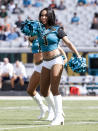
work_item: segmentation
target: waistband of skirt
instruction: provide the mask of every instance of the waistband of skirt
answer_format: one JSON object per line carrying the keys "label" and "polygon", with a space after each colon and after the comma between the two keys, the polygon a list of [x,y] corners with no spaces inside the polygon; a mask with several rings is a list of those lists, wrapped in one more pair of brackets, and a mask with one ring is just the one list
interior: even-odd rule
{"label": "waistband of skirt", "polygon": [[43,61],[44,60],[40,60],[40,61],[35,63],[35,65],[40,65]]}
{"label": "waistband of skirt", "polygon": [[47,59],[42,59],[45,61],[49,61],[54,59],[60,56],[62,56],[62,54],[57,54],[59,55],[56,55],[51,58]]}

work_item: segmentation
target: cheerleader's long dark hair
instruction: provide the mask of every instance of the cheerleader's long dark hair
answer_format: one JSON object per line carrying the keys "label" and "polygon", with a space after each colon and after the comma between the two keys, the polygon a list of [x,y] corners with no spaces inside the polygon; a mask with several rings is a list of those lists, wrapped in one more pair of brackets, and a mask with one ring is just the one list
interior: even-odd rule
{"label": "cheerleader's long dark hair", "polygon": [[47,15],[48,19],[47,24],[48,26],[52,26],[56,25],[56,18],[55,13],[53,9],[49,7],[50,8],[45,8],[40,11],[39,16],[39,20],[42,24],[41,19],[41,15],[44,10],[48,11],[47,12]]}

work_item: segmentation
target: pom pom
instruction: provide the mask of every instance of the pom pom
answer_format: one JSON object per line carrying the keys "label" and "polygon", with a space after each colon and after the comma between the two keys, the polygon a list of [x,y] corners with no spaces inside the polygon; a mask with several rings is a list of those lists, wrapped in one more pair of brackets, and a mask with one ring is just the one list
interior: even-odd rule
{"label": "pom pom", "polygon": [[74,72],[78,73],[82,73],[86,72],[86,66],[87,68],[86,63],[86,59],[83,57],[79,58],[74,55],[73,54],[73,58],[72,56],[69,62],[68,61],[69,66]]}
{"label": "pom pom", "polygon": [[21,29],[22,33],[23,33],[28,36],[33,36],[38,35],[39,27],[40,26],[40,22],[36,21],[25,20],[21,25]]}

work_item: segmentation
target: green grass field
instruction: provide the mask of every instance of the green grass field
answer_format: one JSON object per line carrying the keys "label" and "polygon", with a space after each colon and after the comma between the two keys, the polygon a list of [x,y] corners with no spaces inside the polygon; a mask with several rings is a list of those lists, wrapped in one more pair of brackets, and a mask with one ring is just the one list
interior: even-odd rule
{"label": "green grass field", "polygon": [[[63,101],[63,109],[66,115],[65,119],[65,123],[64,126],[49,126],[50,122],[46,121],[45,119],[41,120],[38,120],[36,119],[37,117],[40,113],[40,111],[38,107],[34,101],[32,100],[0,100],[0,131],[42,131],[40,130],[45,131],[98,131],[98,101],[76,101]],[[48,115],[47,113],[46,115]]]}

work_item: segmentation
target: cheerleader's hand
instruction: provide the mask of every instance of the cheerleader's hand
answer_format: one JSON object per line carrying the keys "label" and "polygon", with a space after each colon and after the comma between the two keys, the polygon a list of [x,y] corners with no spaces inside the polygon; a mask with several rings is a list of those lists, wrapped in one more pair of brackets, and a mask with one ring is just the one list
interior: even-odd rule
{"label": "cheerleader's hand", "polygon": [[76,57],[81,58],[82,58],[80,54],[79,56]]}
{"label": "cheerleader's hand", "polygon": [[77,54],[73,53],[73,57],[82,58],[80,54],[76,55]]}

